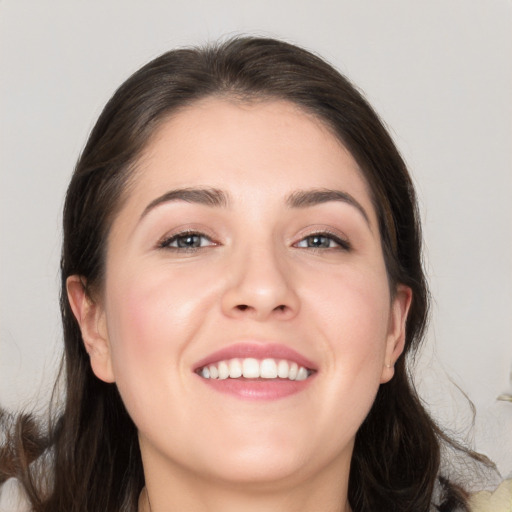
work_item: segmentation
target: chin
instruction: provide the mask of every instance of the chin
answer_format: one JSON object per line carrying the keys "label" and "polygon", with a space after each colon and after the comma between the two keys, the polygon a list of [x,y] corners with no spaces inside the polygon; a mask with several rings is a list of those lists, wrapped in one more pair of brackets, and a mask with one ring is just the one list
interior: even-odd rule
{"label": "chin", "polygon": [[[256,491],[283,486],[301,485],[327,468],[339,468],[334,470],[342,472],[345,465],[344,460],[350,462],[352,447],[352,442],[343,443],[345,448],[326,442],[324,450],[310,439],[298,440],[296,436],[291,435],[285,439],[270,438],[260,435],[257,443],[246,443],[245,445],[232,443],[229,448],[217,449],[210,452],[207,461],[203,459],[205,476],[209,479],[252,488]],[[318,449],[313,449],[314,444]],[[212,459],[215,463],[211,464]]]}
{"label": "chin", "polygon": [[279,455],[259,454],[246,455],[239,457],[232,457],[228,460],[225,459],[214,467],[209,468],[209,473],[208,477],[211,479],[224,481],[232,485],[239,485],[245,487],[251,487],[262,490],[271,486],[274,487],[280,482],[289,484],[296,481],[297,483],[304,479],[308,471],[303,459],[298,457],[296,453],[287,458],[281,452]]}

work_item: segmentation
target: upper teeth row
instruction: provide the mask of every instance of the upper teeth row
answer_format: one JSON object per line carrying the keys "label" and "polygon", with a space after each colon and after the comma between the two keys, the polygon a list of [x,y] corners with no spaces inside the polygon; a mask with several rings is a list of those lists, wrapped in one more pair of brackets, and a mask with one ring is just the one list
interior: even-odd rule
{"label": "upper teeth row", "polygon": [[252,379],[260,378],[267,379],[273,379],[277,378],[301,381],[306,379],[309,375],[308,369],[294,362],[290,362],[285,360],[277,360],[270,358],[259,360],[252,358],[248,358],[240,359],[237,358],[233,359],[220,361],[214,364],[207,365],[200,370],[200,375],[205,378],[217,379],[238,378],[242,377]]}

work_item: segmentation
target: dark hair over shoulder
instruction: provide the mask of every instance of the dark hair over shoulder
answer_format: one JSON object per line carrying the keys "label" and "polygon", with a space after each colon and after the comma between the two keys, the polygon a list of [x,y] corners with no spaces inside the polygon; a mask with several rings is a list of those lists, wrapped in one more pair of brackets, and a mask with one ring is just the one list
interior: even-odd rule
{"label": "dark hair over shoulder", "polygon": [[[414,189],[404,162],[376,113],[352,84],[322,59],[296,46],[272,39],[242,37],[202,48],[181,49],[165,53],[136,72],[118,89],[103,111],[78,162],[68,190],[64,212],[64,237],[61,265],[62,276],[61,309],[64,329],[66,397],[62,412],[54,418],[44,436],[29,417],[20,417],[1,453],[0,479],[15,476],[25,484],[36,512],[135,511],[144,480],[136,429],[125,409],[115,385],[99,381],[92,372],[77,323],[71,311],[66,292],[66,278],[76,274],[84,277],[84,286],[92,298],[101,288],[104,275],[106,239],[112,222],[125,197],[137,158],[158,126],[172,113],[202,98],[214,95],[241,101],[279,99],[292,102],[324,122],[355,157],[370,188],[379,223],[382,244],[391,290],[400,282],[412,288],[413,300],[408,318],[405,351],[396,364],[394,379],[380,387],[375,403],[357,434],[349,481],[349,500],[354,512],[425,511],[431,509],[435,485],[439,485],[444,496],[436,505],[439,510],[466,509],[464,492],[439,475],[441,443],[453,443],[431,419],[418,398],[408,372],[408,362],[421,343],[427,319],[429,297],[421,262],[421,233]],[[46,452],[42,464],[30,465],[32,460]],[[40,485],[44,474],[51,477]]]}

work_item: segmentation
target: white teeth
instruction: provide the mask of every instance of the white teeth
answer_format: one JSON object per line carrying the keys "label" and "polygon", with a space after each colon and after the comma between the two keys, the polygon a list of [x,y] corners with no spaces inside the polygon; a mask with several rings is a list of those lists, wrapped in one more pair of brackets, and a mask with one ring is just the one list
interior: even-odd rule
{"label": "white teeth", "polygon": [[258,360],[251,358],[247,358],[243,360],[242,367],[242,373],[244,378],[260,378],[260,366]]}
{"label": "white teeth", "polygon": [[227,379],[230,375],[230,373],[228,365],[225,361],[221,361],[218,365],[218,371],[219,379]]}
{"label": "white teeth", "polygon": [[293,362],[294,363],[291,363],[289,370],[288,378],[291,380],[295,380],[297,376],[298,371],[298,367],[297,363]]}
{"label": "white teeth", "polygon": [[301,381],[307,379],[311,373],[304,366],[299,366],[296,362],[292,362],[285,360],[276,360],[272,358],[267,358],[262,360],[258,360],[254,358],[248,358],[240,359],[237,358],[229,360],[224,360],[201,368],[198,372],[204,379],[217,379],[222,380],[230,378],[235,379],[242,377],[249,379],[284,379]]}
{"label": "white teeth", "polygon": [[271,359],[265,359],[261,361],[260,370],[260,374],[261,378],[270,379],[277,378],[278,375],[277,370],[277,366],[275,360]]}
{"label": "white teeth", "polygon": [[277,373],[279,378],[288,378],[289,376],[289,365],[287,361],[285,360],[280,360],[277,366]]}
{"label": "white teeth", "polygon": [[218,374],[218,370],[217,366],[214,365],[210,365],[208,368],[210,373],[210,378],[215,379],[217,379],[219,375]]}
{"label": "white teeth", "polygon": [[303,367],[300,367],[297,374],[296,379],[297,381],[301,381],[307,379],[308,375],[308,374],[307,370]]}
{"label": "white teeth", "polygon": [[238,378],[242,376],[242,365],[240,360],[238,359],[233,359],[229,361],[229,366],[230,378]]}

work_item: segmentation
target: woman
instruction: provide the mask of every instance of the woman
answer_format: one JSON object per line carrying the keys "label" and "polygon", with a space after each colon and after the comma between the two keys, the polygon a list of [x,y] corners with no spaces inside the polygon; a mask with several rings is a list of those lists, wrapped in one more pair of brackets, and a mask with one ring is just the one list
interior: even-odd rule
{"label": "woman", "polygon": [[467,510],[465,493],[440,473],[440,444],[454,445],[425,412],[408,377],[407,361],[419,347],[427,318],[428,294],[421,264],[421,237],[414,191],[404,163],[376,114],[352,85],[321,59],[295,46],[269,39],[237,38],[215,47],[170,51],[142,68],[120,87],[103,111],[80,158],[68,190],[64,213],[61,310],[64,324],[66,393],[64,406],[43,436],[30,418],[21,418],[2,455],[2,477],[15,476],[22,482],[34,511],[302,510],[343,511],[389,511]]}

